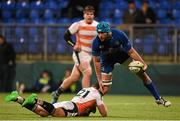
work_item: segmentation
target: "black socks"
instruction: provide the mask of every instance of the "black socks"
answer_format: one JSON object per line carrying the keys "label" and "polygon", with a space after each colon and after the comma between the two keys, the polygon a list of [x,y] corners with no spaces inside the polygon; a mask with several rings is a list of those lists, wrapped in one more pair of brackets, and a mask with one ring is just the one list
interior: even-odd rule
{"label": "black socks", "polygon": [[39,100],[38,99],[38,103],[37,101],[38,105],[39,105],[46,110],[49,114],[53,114],[53,113],[55,110],[54,106],[52,106],[54,105],[45,101]]}
{"label": "black socks", "polygon": [[61,87],[59,87],[56,92],[58,96],[65,91],[64,90],[62,87]]}

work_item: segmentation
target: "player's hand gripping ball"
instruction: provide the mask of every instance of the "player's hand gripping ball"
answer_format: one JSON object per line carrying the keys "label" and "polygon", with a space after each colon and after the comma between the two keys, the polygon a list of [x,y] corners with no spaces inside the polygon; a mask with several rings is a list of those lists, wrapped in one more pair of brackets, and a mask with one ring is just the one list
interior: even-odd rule
{"label": "player's hand gripping ball", "polygon": [[143,71],[144,65],[142,62],[138,61],[133,61],[127,66],[129,66],[129,70],[133,73],[138,73],[142,71]]}

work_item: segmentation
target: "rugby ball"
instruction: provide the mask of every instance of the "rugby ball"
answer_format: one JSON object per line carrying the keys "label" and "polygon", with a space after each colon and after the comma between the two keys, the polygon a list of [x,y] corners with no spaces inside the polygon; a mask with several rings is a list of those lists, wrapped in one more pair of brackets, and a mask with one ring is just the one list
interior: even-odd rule
{"label": "rugby ball", "polygon": [[144,64],[142,62],[138,61],[133,61],[127,66],[129,66],[129,70],[133,73],[137,73],[141,71],[144,67]]}

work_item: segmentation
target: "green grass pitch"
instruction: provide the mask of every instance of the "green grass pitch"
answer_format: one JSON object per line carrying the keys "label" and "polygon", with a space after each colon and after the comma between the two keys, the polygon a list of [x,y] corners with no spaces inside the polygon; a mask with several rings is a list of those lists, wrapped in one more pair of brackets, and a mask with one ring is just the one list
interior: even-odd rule
{"label": "green grass pitch", "polygon": [[[116,120],[134,120],[132,121],[139,120],[169,120],[180,120],[180,97],[178,96],[165,96],[164,98],[169,100],[173,103],[171,107],[167,107],[159,106],[155,103],[152,96],[141,96],[121,95],[108,95],[104,96],[104,100],[107,106],[108,110],[108,117],[101,117],[98,111],[94,114],[91,114],[90,117],[71,117],[67,118],[51,117],[41,117],[20,106],[19,104],[12,102],[8,103],[4,102],[4,97],[8,94],[1,93],[0,96],[0,120],[70,120],[87,121],[94,120],[92,121],[107,120],[111,121]],[[74,96],[71,94],[63,94],[60,98],[60,100],[64,101],[65,100],[69,100]],[[49,101],[50,101],[50,94],[38,94],[38,97],[44,100]],[[30,94],[24,94],[21,96],[26,97]]]}

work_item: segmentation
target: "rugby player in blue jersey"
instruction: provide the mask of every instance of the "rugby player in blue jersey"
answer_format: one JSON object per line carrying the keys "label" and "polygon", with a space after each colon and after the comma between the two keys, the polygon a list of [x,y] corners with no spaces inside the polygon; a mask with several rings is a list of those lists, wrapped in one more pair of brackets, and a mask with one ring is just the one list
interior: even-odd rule
{"label": "rugby player in blue jersey", "polygon": [[122,64],[122,65],[126,66],[133,60],[142,62],[144,65],[143,71],[142,71],[136,75],[144,82],[144,86],[149,90],[154,97],[156,101],[157,104],[163,105],[167,107],[171,105],[171,102],[169,101],[164,100],[159,94],[156,88],[151,79],[146,72],[147,66],[147,65],[141,57],[137,52],[132,46],[129,39],[128,38],[125,33],[119,30],[115,29],[111,29],[109,25],[105,22],[102,22],[97,25],[96,29],[98,33],[98,36],[94,39],[92,47],[92,52],[94,65],[98,81],[102,92],[105,94],[108,92],[112,83],[112,72],[116,63]]}

